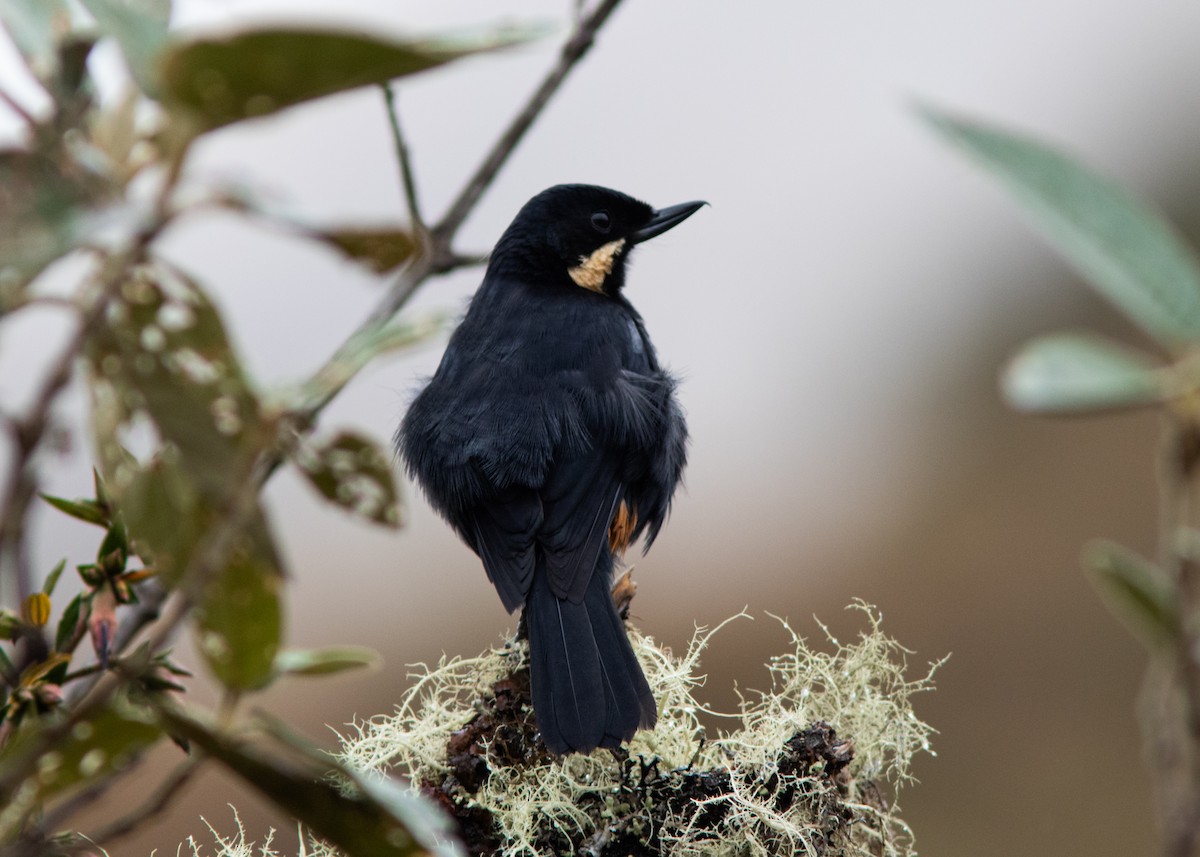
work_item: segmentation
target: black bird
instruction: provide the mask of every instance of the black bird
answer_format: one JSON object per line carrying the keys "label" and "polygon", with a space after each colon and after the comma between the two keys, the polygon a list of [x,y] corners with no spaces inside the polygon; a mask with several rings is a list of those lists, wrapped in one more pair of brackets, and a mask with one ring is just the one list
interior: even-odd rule
{"label": "black bird", "polygon": [[661,368],[640,316],[621,293],[632,247],[677,225],[705,203],[689,202],[659,210],[622,193],[590,185],[559,185],[537,195],[524,206],[493,249],[485,275],[434,376],[416,398],[397,432],[396,445],[435,508],[480,557],[508,612],[524,605],[535,716],[545,746],[559,754],[617,747],[656,722],[656,704],[627,636],[611,595],[614,558],[644,533],[647,550],[663,524],[685,463],[687,429],[674,393],[676,380]]}

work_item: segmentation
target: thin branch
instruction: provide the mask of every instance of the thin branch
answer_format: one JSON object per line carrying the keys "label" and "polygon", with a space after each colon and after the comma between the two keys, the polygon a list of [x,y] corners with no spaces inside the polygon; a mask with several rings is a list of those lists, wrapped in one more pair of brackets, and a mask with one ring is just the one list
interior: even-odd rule
{"label": "thin branch", "polygon": [[571,36],[563,46],[558,61],[482,162],[439,223],[433,229],[435,239],[449,247],[450,240],[473,209],[484,192],[490,185],[517,145],[575,66],[590,49],[598,32],[619,4],[621,0],[602,0],[590,14],[580,20]]}
{"label": "thin branch", "polygon": [[106,845],[135,831],[142,823],[164,811],[178,792],[192,779],[199,767],[202,760],[198,758],[191,758],[179,765],[157,788],[154,795],[138,808],[107,826],[89,837],[94,842],[99,845]]}
{"label": "thin branch", "polygon": [[[6,566],[11,568],[17,584],[18,597],[22,602],[34,591],[23,548],[26,513],[36,491],[36,479],[33,469],[33,459],[47,432],[53,407],[60,393],[71,378],[72,370],[94,327],[99,323],[122,280],[126,265],[133,257],[124,255],[117,264],[110,265],[98,288],[95,298],[83,313],[75,331],[47,373],[46,379],[33,404],[24,416],[12,419],[15,456],[11,463],[0,509],[0,571]],[[139,241],[138,256],[145,245]]]}
{"label": "thin branch", "polygon": [[0,89],[0,99],[32,129],[37,126],[37,121],[33,115],[22,105],[18,102],[4,89]]}
{"label": "thin branch", "polygon": [[382,89],[402,179],[404,193],[410,219],[414,230],[423,240],[428,230],[421,214],[409,148],[400,123],[396,100],[395,91],[391,83],[384,83]]}

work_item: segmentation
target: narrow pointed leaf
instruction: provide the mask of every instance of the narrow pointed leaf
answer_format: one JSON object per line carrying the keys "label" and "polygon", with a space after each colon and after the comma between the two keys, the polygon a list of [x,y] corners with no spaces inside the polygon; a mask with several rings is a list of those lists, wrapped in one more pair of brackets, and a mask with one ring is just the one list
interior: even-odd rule
{"label": "narrow pointed leaf", "polygon": [[1162,380],[1163,371],[1151,356],[1098,336],[1066,333],[1045,336],[1026,343],[1008,365],[1002,379],[1003,390],[1009,402],[1016,408],[1032,412],[1071,413],[1146,405],[1163,400],[1167,392]]}
{"label": "narrow pointed leaf", "polygon": [[378,653],[371,649],[353,646],[339,646],[321,649],[309,650],[300,650],[292,649],[279,652],[276,659],[276,668],[278,672],[291,675],[312,676],[329,674],[378,665],[380,659]]}
{"label": "narrow pointed leaf", "polygon": [[69,644],[80,627],[81,620],[87,618],[83,611],[89,606],[82,592],[71,600],[60,618],[55,635],[55,650],[60,653],[67,653]]}
{"label": "narrow pointed leaf", "polygon": [[362,263],[377,274],[387,273],[397,268],[417,250],[417,243],[405,230],[390,227],[368,228],[359,227],[311,233],[313,237],[329,245],[348,258]]}
{"label": "narrow pointed leaf", "polygon": [[1084,558],[1084,565],[1089,579],[1106,605],[1151,652],[1173,644],[1179,629],[1178,604],[1173,585],[1165,572],[1156,565],[1121,546],[1111,542],[1101,541],[1088,546]]}
{"label": "narrow pointed leaf", "polygon": [[48,597],[53,595],[54,590],[61,575],[66,566],[67,561],[64,557],[52,570],[44,582],[42,590]]}
{"label": "narrow pointed leaf", "polygon": [[1150,335],[1171,348],[1200,341],[1200,266],[1192,249],[1160,212],[1066,155],[1035,140],[981,124],[961,120],[933,110],[923,110],[923,116],[935,130],[997,177],[1021,204],[1037,228],[1086,277],[1092,286]]}
{"label": "narrow pointed leaf", "polygon": [[400,520],[397,491],[390,461],[372,440],[353,432],[346,431],[325,442],[301,445],[294,459],[312,485],[326,498],[350,512],[387,526],[398,527]]}
{"label": "narrow pointed leaf", "polygon": [[106,510],[93,500],[88,499],[70,500],[42,493],[40,496],[49,504],[60,511],[72,517],[107,528],[109,523]]}
{"label": "narrow pointed leaf", "polygon": [[534,31],[502,31],[470,40],[386,40],[360,33],[299,28],[263,28],[220,38],[197,39],[173,45],[164,55],[159,66],[158,86],[165,100],[174,110],[186,112],[205,130],[264,115],[320,97],[420,72],[473,53],[500,48],[529,40]]}

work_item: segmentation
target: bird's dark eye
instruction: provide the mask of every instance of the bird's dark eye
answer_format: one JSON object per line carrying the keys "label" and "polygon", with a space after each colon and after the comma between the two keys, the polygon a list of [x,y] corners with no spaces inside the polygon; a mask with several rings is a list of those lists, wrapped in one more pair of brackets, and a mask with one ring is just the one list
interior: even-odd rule
{"label": "bird's dark eye", "polygon": [[608,233],[610,229],[611,225],[610,217],[608,212],[602,210],[594,212],[591,216],[591,223],[596,230],[601,233]]}

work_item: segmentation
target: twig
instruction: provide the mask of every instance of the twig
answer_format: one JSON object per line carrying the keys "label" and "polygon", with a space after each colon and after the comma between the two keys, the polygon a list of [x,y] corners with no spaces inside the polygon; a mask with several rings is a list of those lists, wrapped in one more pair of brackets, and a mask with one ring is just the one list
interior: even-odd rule
{"label": "twig", "polygon": [[572,35],[563,46],[558,61],[488,154],[450,207],[447,213],[433,229],[435,240],[449,242],[530,127],[559,88],[570,72],[591,47],[597,33],[618,5],[621,0],[602,0],[591,13],[579,21]]}
{"label": "twig", "polygon": [[30,112],[12,97],[7,91],[0,89],[0,99],[32,129],[37,126],[37,121]]}
{"label": "twig", "polygon": [[400,169],[406,203],[413,228],[420,239],[425,240],[428,230],[421,214],[409,148],[401,127],[396,102],[395,92],[391,83],[384,83],[382,88],[394,144]]}
{"label": "twig", "polygon": [[137,809],[122,817],[89,837],[95,844],[106,845],[127,835],[137,829],[140,824],[164,811],[174,797],[191,779],[198,769],[202,760],[198,758],[191,758],[179,765],[157,788],[154,795]]}
{"label": "twig", "polygon": [[1196,518],[1200,511],[1200,426],[1186,415],[1179,415],[1169,425],[1168,456],[1163,476],[1165,484],[1163,518],[1166,526],[1163,550],[1164,567],[1174,571],[1180,623],[1178,630],[1174,676],[1180,695],[1175,717],[1182,717],[1182,722],[1168,732],[1180,745],[1164,747],[1160,777],[1175,776],[1173,787],[1163,789],[1163,796],[1173,800],[1164,815],[1166,831],[1163,853],[1177,857],[1191,857],[1200,838],[1200,738],[1200,666],[1195,655],[1200,637],[1194,618],[1200,614],[1200,564],[1197,560],[1195,539],[1185,537],[1195,532]]}
{"label": "twig", "polygon": [[83,313],[75,331],[48,372],[44,383],[29,411],[21,418],[11,418],[12,435],[15,447],[14,459],[11,463],[0,509],[0,572],[6,567],[11,569],[17,584],[18,597],[23,602],[33,591],[31,576],[23,554],[24,527],[27,510],[36,490],[36,480],[32,466],[34,456],[46,434],[53,406],[59,394],[70,379],[76,359],[82,351],[94,327],[103,317],[113,296],[120,285],[127,267],[137,259],[158,229],[153,229],[143,236],[132,249],[111,262],[91,303]]}

